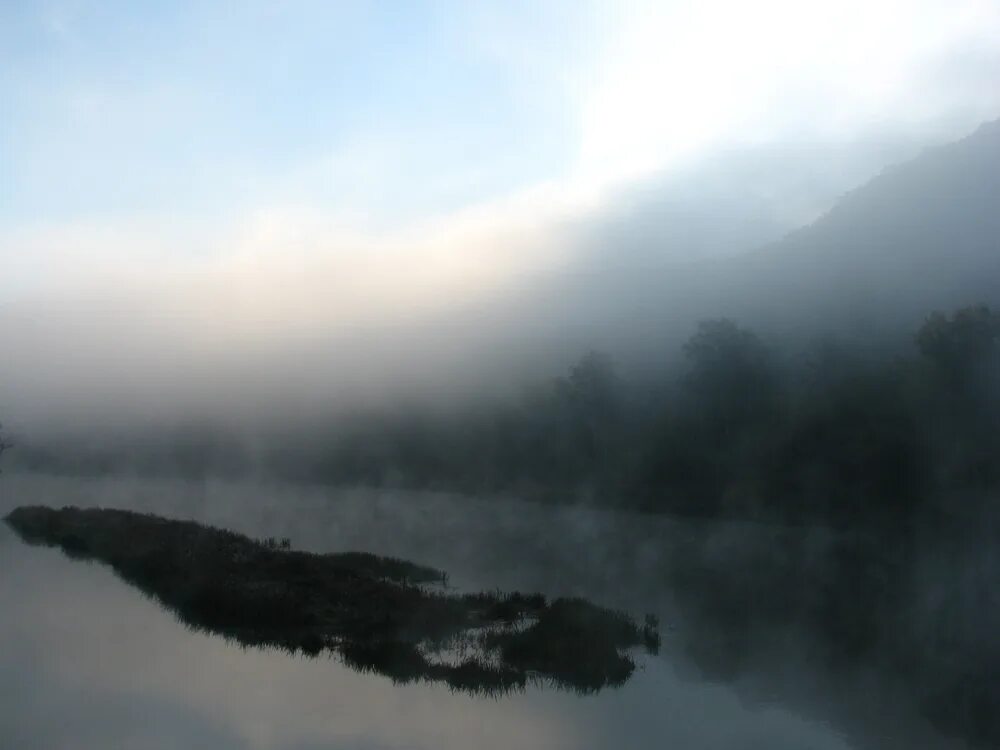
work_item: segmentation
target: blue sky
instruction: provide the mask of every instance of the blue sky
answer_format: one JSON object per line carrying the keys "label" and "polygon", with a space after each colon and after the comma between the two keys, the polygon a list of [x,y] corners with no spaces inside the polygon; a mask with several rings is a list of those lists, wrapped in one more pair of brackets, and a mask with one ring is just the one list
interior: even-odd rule
{"label": "blue sky", "polygon": [[88,285],[151,287],[140,297],[158,298],[158,284],[233,286],[234,277],[248,284],[241,298],[257,297],[251,266],[261,280],[284,274],[296,310],[302,295],[295,279],[357,280],[369,306],[407,310],[407,285],[440,300],[478,293],[491,283],[564,260],[570,249],[559,227],[600,214],[633,188],[731,150],[801,142],[817,149],[880,139],[929,144],[960,136],[985,119],[1000,116],[1000,5],[993,0],[681,1],[621,0],[383,2],[106,2],[8,0],[0,5],[0,229],[0,299],[41,300]]}
{"label": "blue sky", "polygon": [[[4,4],[0,19],[3,77],[0,86],[8,110],[3,120],[3,220],[8,222],[175,212],[212,214],[264,200],[304,200],[322,206],[363,199],[363,210],[378,220],[399,221],[494,195],[561,172],[570,158],[572,125],[566,105],[545,81],[545,71],[516,70],[474,37],[502,33],[489,27],[490,19],[461,3],[118,3]],[[518,12],[525,23],[539,23],[571,44],[572,24],[559,24],[558,6],[533,14],[526,3]]]}
{"label": "blue sky", "polygon": [[[556,275],[569,279],[593,260],[627,265],[694,256],[694,246],[742,252],[817,215],[844,192],[921,147],[958,138],[1000,113],[1000,4],[995,0],[540,0],[401,2],[0,0],[0,341],[0,402],[9,424],[24,424],[50,413],[115,415],[126,407],[173,414],[171,396],[200,393],[214,406],[233,396],[231,384],[250,377],[324,395],[394,379],[415,380],[429,341],[445,342],[470,308],[503,320],[504,309],[490,304]],[[414,330],[437,332],[416,342]]]}

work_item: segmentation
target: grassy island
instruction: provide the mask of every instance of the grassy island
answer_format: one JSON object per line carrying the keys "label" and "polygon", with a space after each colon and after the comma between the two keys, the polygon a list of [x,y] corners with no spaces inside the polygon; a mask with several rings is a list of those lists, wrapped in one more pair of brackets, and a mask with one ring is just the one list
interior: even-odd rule
{"label": "grassy island", "polygon": [[477,692],[503,692],[524,687],[529,680],[586,692],[623,684],[635,669],[629,650],[640,645],[655,652],[660,640],[652,617],[640,626],[627,615],[577,599],[546,600],[541,594],[499,593],[454,594],[445,589],[445,573],[406,561],[357,552],[318,554],[292,550],[286,542],[259,540],[197,523],[120,510],[34,507],[18,507],[5,520],[27,543],[58,547],[73,558],[96,560],[110,565],[121,578],[155,598],[190,626],[230,638],[244,645],[277,647],[314,656],[332,650],[350,667],[376,672],[401,682],[419,679],[444,682],[453,688]]}

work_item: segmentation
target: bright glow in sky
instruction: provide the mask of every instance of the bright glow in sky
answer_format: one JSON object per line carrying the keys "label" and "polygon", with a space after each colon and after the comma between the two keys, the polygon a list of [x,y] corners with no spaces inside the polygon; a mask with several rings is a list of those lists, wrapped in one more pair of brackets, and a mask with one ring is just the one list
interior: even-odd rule
{"label": "bright glow in sky", "polygon": [[559,222],[588,215],[635,182],[725,148],[792,141],[840,143],[873,135],[944,141],[1000,114],[1000,4],[993,0],[791,0],[667,2],[609,0],[384,2],[12,2],[0,6],[0,263],[0,302],[109,282],[143,299],[168,298],[184,310],[198,308],[228,335],[248,323],[337,320],[434,307],[560,259]]}

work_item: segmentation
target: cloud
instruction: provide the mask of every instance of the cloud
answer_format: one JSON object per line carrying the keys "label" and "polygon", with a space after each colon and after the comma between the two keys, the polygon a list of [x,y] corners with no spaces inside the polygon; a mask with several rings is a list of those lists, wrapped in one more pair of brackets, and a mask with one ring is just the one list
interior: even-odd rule
{"label": "cloud", "polygon": [[[307,34],[293,5],[266,19],[289,33],[303,31],[301,50],[270,38],[255,12],[238,19],[230,36],[222,19],[179,13],[163,21],[165,39],[147,40],[164,64],[142,54],[143,31],[133,40],[116,27],[104,36],[93,18],[73,15],[73,32],[92,45],[71,43],[51,71],[28,52],[11,68],[15,103],[3,182],[12,199],[0,216],[0,330],[9,346],[2,397],[28,410],[19,393],[61,392],[63,405],[100,391],[105,404],[187,384],[207,392],[233,376],[287,379],[289,357],[299,363],[298,381],[318,390],[335,375],[340,383],[404,374],[414,380],[431,342],[442,359],[462,360],[462,338],[485,340],[487,330],[542,327],[517,308],[518,292],[556,277],[673,258],[741,252],[814,218],[842,193],[923,144],[954,138],[1000,110],[1000,12],[994,3],[877,2],[822,5],[770,0],[760,3],[590,3],[568,19],[525,3],[502,15],[470,5],[449,24],[414,10],[413,33],[393,49],[385,29],[361,13],[344,27],[354,35],[342,56],[328,57],[330,17],[319,15]],[[275,51],[286,53],[278,76],[267,67]],[[432,54],[432,62],[415,67],[416,52]],[[112,52],[98,42],[122,42]]]}
{"label": "cloud", "polygon": [[761,3],[708,2],[693,4],[633,3],[600,74],[581,87],[581,137],[578,169],[582,179],[603,183],[629,181],[708,149],[792,138],[852,139],[885,128],[932,129],[953,112],[956,104],[949,95],[960,84],[974,112],[965,111],[973,122],[995,116],[1000,110],[1000,67],[984,65],[971,93],[966,71],[950,67],[949,61],[967,57],[968,49],[995,47],[1000,31],[1000,7],[977,0],[958,4],[893,0],[824,4],[771,0]]}

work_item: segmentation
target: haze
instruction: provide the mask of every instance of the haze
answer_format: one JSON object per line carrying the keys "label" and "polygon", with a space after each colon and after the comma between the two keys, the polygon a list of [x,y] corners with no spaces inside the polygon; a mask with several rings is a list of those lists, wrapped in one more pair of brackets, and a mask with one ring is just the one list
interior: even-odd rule
{"label": "haze", "polygon": [[[517,317],[522,294],[553,282],[560,290],[592,266],[622,268],[743,253],[809,222],[886,166],[963,135],[1000,113],[1000,11],[994,2],[879,2],[649,3],[246,3],[225,7],[204,3],[5,3],[0,13],[0,95],[7,106],[0,128],[0,323],[4,344],[0,398],[8,426],[22,431],[51,423],[157,416],[229,401],[228,413],[293,390],[313,403],[425,390],[429,383],[458,388],[500,368],[503,382],[537,349],[575,351],[601,341],[585,324],[540,333]],[[589,306],[564,290],[545,293],[584,321]],[[468,360],[483,362],[469,378]]]}
{"label": "haze", "polygon": [[0,638],[0,746],[19,750],[210,747],[268,750],[462,748],[977,750],[1000,746],[1000,215],[1000,4],[995,0],[700,0],[103,2],[0,1]]}

